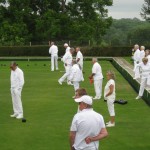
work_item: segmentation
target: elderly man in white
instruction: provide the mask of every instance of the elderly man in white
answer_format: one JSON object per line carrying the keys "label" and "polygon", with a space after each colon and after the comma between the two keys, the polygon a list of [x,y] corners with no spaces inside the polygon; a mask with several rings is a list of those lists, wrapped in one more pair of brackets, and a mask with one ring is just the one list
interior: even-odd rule
{"label": "elderly man in white", "polygon": [[102,115],[96,112],[92,109],[92,102],[93,104],[91,97],[87,95],[82,96],[82,97],[75,99],[75,102],[79,103],[79,105],[80,113],[78,113],[74,116],[70,129],[70,137],[69,135],[70,143],[70,150],[98,150],[99,148],[99,140],[101,140],[106,137],[108,136],[107,130],[105,126],[104,120]]}
{"label": "elderly man in white", "polygon": [[[74,89],[76,93],[76,90],[79,89],[79,83],[81,80],[82,75],[81,77],[81,71],[77,63],[76,64],[76,60],[73,60],[72,63],[73,67],[72,65],[71,72],[69,77],[69,81],[73,83]],[[74,95],[73,98],[75,97]]]}
{"label": "elderly man in white", "polygon": [[[74,52],[74,48],[69,48],[71,49],[67,52],[65,54],[62,59],[62,60],[64,63],[66,71],[64,75],[63,75],[58,81],[61,86],[63,84],[61,83],[65,81],[66,78],[68,82],[69,78],[69,76],[71,71],[72,63],[72,55]],[[68,84],[70,84],[69,81]]]}
{"label": "elderly man in white", "polygon": [[141,60],[143,61],[135,66],[138,68],[140,67],[141,73],[141,80],[139,92],[138,96],[135,98],[138,99],[142,98],[144,91],[144,90],[147,84],[148,85],[150,86],[150,63],[148,63],[148,58],[145,57]]}
{"label": "elderly man in white", "polygon": [[83,74],[83,56],[80,50],[80,47],[77,47],[76,50],[77,55],[76,56],[76,61],[80,68],[81,72],[81,77],[82,75],[81,80],[84,81]]}
{"label": "elderly man in white", "polygon": [[65,53],[69,52],[70,48],[68,44],[66,42],[64,45],[65,49],[66,47]]}
{"label": "elderly man in white", "polygon": [[11,67],[11,78],[10,76],[11,84],[11,93],[12,99],[13,109],[14,113],[11,115],[10,116],[10,117],[14,117],[18,119],[24,118],[23,117],[23,110],[21,98],[21,94],[24,83],[24,75],[22,70],[17,66],[16,62],[11,62],[10,69]]}
{"label": "elderly man in white", "polygon": [[56,68],[57,71],[58,69],[58,48],[53,41],[52,43],[51,41],[51,47],[49,49],[49,54],[51,54],[51,71],[54,71],[54,64]]}
{"label": "elderly man in white", "polygon": [[100,65],[97,61],[97,58],[92,58],[93,67],[92,68],[92,73],[89,77],[89,79],[93,79],[94,81],[94,85],[96,96],[92,99],[100,99],[102,95],[102,87],[103,77],[102,70]]}

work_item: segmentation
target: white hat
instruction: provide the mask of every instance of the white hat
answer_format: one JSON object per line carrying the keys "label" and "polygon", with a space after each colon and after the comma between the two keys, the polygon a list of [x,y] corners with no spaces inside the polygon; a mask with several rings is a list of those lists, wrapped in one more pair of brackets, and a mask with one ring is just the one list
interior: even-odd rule
{"label": "white hat", "polygon": [[87,95],[85,95],[79,98],[75,99],[75,102],[79,102],[77,103],[82,102],[83,102],[89,105],[92,105],[93,102],[91,97]]}
{"label": "white hat", "polygon": [[64,46],[68,47],[68,44],[66,43],[65,42]]}

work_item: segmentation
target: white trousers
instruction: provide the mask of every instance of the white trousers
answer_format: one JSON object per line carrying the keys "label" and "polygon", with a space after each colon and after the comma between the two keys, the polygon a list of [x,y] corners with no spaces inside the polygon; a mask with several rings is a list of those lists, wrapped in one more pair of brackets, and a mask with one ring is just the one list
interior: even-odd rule
{"label": "white trousers", "polygon": [[51,55],[51,71],[54,71],[54,67],[55,67],[57,71],[58,69],[58,56],[56,55]]}
{"label": "white trousers", "polygon": [[23,110],[21,98],[21,93],[22,89],[11,88],[11,91],[12,101],[14,114],[22,115],[23,117]]}
{"label": "white trousers", "polygon": [[140,88],[139,92],[139,96],[143,96],[144,90],[147,84],[147,78],[141,78]]}
{"label": "white trousers", "polygon": [[65,66],[65,70],[66,70],[65,74],[59,79],[60,82],[64,82],[66,78],[68,81],[71,70],[71,66]]}
{"label": "white trousers", "polygon": [[98,79],[100,80],[94,80],[94,90],[95,88],[96,97],[101,97],[102,95],[102,85],[103,79]]}
{"label": "white trousers", "polygon": [[75,90],[79,89],[79,82],[77,81],[73,81],[74,90],[77,91]]}
{"label": "white trousers", "polygon": [[115,100],[111,99],[107,99],[107,103],[108,109],[110,116],[115,116],[114,103]]}

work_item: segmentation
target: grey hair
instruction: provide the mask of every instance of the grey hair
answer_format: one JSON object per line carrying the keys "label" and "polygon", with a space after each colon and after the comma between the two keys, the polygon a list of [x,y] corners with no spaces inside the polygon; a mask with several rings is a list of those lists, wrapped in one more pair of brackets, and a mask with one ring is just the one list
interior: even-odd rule
{"label": "grey hair", "polygon": [[115,80],[116,76],[115,78],[115,74],[112,70],[108,70],[107,73],[108,74],[110,75],[110,78]]}
{"label": "grey hair", "polygon": [[145,46],[143,46],[139,47],[143,50],[145,50]]}
{"label": "grey hair", "polygon": [[72,62],[72,64],[77,64],[76,59],[73,59]]}
{"label": "grey hair", "polygon": [[92,60],[93,61],[97,62],[97,58],[95,57],[93,57]]}

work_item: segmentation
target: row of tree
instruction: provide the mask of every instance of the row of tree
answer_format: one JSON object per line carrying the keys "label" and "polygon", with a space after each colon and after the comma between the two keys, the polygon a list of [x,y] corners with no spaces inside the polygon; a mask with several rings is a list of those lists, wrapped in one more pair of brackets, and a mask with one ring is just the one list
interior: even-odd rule
{"label": "row of tree", "polygon": [[89,40],[99,42],[101,38],[101,36],[105,34],[107,28],[111,25],[112,21],[112,17],[107,17],[107,10],[105,6],[112,6],[112,0],[74,0],[70,1],[62,0],[0,0],[0,45],[22,45],[30,41],[43,41],[67,39],[80,40]]}
{"label": "row of tree", "polygon": [[138,20],[140,19],[135,18],[133,19],[122,19],[116,20],[114,19],[112,24],[110,28],[110,29],[107,30],[106,34],[102,37],[103,41],[101,44],[105,46],[109,45],[116,46],[127,46],[134,45],[136,43],[144,45],[150,46],[150,41],[149,43],[150,36],[149,38],[150,32],[150,26],[149,22]]}
{"label": "row of tree", "polygon": [[[0,0],[0,45],[23,45],[30,42],[30,41],[35,42],[55,40],[59,41],[62,40],[69,40],[82,41],[82,43],[89,41],[91,44],[114,45],[125,45],[129,44],[142,42],[147,43],[150,31],[149,24],[145,22],[141,21],[137,19],[128,19],[114,20],[110,17],[107,16],[108,11],[105,6],[111,6],[113,1],[111,0],[47,0]],[[145,20],[150,21],[149,15],[150,13],[150,0],[144,0],[145,2],[143,5],[141,12],[141,15]]]}

